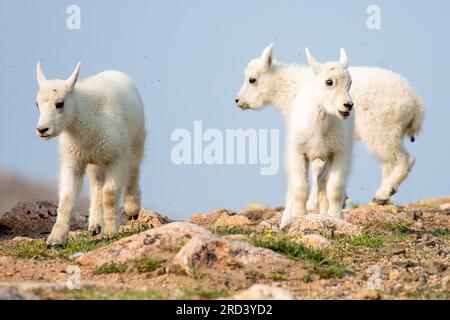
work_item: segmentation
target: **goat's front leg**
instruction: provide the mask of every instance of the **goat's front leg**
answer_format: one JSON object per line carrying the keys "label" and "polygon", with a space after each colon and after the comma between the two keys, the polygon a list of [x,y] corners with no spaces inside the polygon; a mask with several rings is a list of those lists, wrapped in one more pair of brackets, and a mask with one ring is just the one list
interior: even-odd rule
{"label": "goat's front leg", "polygon": [[347,153],[343,152],[340,152],[335,154],[331,161],[329,171],[327,187],[327,194],[329,207],[328,210],[328,215],[330,215],[337,218],[344,219],[343,208],[343,204],[345,197],[345,190],[350,169],[351,161],[351,152]]}
{"label": "goat's front leg", "polygon": [[109,239],[118,235],[119,226],[118,215],[118,208],[124,185],[124,179],[127,168],[127,162],[122,159],[118,159],[106,167],[105,176],[105,180],[102,192],[103,215],[104,225],[102,232],[102,237]]}
{"label": "goat's front leg", "polygon": [[323,174],[325,169],[325,161],[320,159],[316,159],[311,162],[311,188],[309,196],[307,203],[307,210],[317,210],[319,207],[319,198],[320,186],[322,182],[323,178]]}
{"label": "goat's front leg", "polygon": [[281,220],[280,227],[282,230],[298,220],[300,216],[307,214],[306,203],[308,195],[308,163],[305,155],[295,148],[288,152],[287,159],[288,197],[286,207]]}
{"label": "goat's front leg", "polygon": [[86,166],[67,160],[62,160],[60,172],[59,202],[56,221],[46,242],[48,246],[54,247],[63,245],[67,240],[70,227],[70,221],[74,208],[77,199],[81,190],[85,167]]}

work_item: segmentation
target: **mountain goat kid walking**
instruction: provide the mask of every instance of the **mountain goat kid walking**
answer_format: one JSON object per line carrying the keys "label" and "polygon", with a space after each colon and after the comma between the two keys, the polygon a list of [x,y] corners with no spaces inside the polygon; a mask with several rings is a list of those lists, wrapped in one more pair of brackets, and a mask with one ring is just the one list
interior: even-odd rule
{"label": "mountain goat kid walking", "polygon": [[354,128],[354,121],[353,102],[349,92],[351,85],[351,78],[348,68],[348,58],[345,51],[341,49],[340,61],[319,64],[306,48],[308,62],[313,71],[313,75],[299,91],[288,118],[287,129],[287,149],[286,162],[288,186],[285,210],[282,217],[280,227],[284,228],[295,222],[301,216],[307,214],[306,204],[308,196],[308,171],[309,163],[319,158],[327,163],[327,170],[320,186],[320,212],[343,219],[342,205],[345,195],[345,190],[351,163]]}
{"label": "mountain goat kid walking", "polygon": [[47,246],[62,246],[67,240],[71,218],[75,203],[80,192],[85,171],[88,173],[91,196],[89,215],[89,230],[92,236],[101,233],[104,238],[112,238],[118,234],[118,207],[124,188],[125,190],[125,210],[129,218],[137,218],[140,208],[139,170],[143,154],[145,138],[144,112],[141,98],[131,78],[119,71],[106,71],[77,82],[81,64],[76,65],[75,70],[67,80],[47,80],[38,62],[37,69],[37,79],[39,87],[36,104],[40,112],[40,116],[37,128],[37,135],[44,140],[60,136],[59,144],[61,159],[58,212],[56,222],[47,240]]}

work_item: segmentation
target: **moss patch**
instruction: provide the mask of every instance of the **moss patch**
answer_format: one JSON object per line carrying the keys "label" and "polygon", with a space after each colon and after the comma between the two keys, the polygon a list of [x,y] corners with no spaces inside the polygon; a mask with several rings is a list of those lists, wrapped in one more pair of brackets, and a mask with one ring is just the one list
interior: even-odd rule
{"label": "moss patch", "polygon": [[128,267],[126,263],[122,263],[118,264],[114,263],[106,263],[108,264],[103,264],[103,265],[94,270],[93,274],[96,275],[108,274],[117,273],[122,273],[126,271]]}
{"label": "moss patch", "polygon": [[305,247],[304,245],[294,242],[290,236],[275,236],[263,237],[259,236],[252,238],[251,243],[256,246],[269,249],[284,255],[292,259],[305,261],[309,264],[311,271],[319,275],[323,278],[341,278],[350,272],[341,264],[337,261],[327,258],[325,250],[312,250]]}

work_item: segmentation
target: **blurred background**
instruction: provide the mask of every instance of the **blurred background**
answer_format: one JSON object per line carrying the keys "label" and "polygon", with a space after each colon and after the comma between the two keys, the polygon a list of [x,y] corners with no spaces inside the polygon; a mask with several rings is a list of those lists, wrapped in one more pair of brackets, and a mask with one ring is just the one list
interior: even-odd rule
{"label": "blurred background", "polygon": [[[42,60],[44,72],[48,78],[67,79],[78,61],[82,61],[81,78],[109,69],[117,69],[129,74],[135,81],[145,104],[148,137],[141,178],[143,205],[175,219],[221,207],[237,210],[252,202],[276,206],[283,205],[286,183],[284,168],[284,125],[282,116],[271,106],[261,111],[241,111],[234,105],[234,99],[243,81],[243,71],[249,60],[258,56],[266,45],[274,43],[274,58],[285,63],[305,63],[304,47],[309,46],[320,61],[337,59],[340,46],[346,48],[351,65],[365,65],[389,68],[405,76],[425,102],[427,113],[423,131],[414,144],[406,141],[406,147],[416,158],[416,165],[396,196],[394,202],[402,204],[450,193],[450,155],[448,127],[450,94],[448,77],[450,73],[448,33],[450,29],[450,2],[442,0],[416,2],[404,1],[313,1],[172,1],[49,1],[0,0],[0,210],[6,210],[17,201],[33,198],[42,199],[56,199],[58,171],[57,138],[44,143],[34,135],[39,113],[34,105],[37,88],[35,73],[36,62]],[[258,165],[176,165],[171,162],[171,151],[175,143],[170,140],[173,130],[185,128],[192,132],[194,120],[202,120],[204,129],[260,128],[280,130],[280,169],[278,175],[262,176]],[[366,203],[370,201],[380,182],[380,168],[374,157],[369,154],[361,143],[357,143],[354,152],[353,170],[347,193],[355,203]],[[80,29],[68,29],[66,23],[71,14],[65,12],[70,5],[78,5],[81,11]],[[366,26],[371,14],[366,12],[370,4],[380,8],[381,30],[371,30]],[[80,210],[85,210],[86,202],[80,201]]]}

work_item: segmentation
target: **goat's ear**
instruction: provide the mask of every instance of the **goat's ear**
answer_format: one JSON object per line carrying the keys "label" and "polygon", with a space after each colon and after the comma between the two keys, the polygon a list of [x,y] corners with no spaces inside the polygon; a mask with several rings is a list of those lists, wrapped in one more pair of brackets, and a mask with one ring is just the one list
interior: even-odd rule
{"label": "goat's ear", "polygon": [[70,77],[65,81],[66,86],[68,90],[68,92],[71,92],[73,89],[77,80],[78,76],[80,71],[81,63],[78,63],[74,71]]}
{"label": "goat's ear", "polygon": [[307,58],[308,63],[312,69],[315,74],[318,74],[320,71],[320,64],[312,55],[307,47],[306,46],[305,50]]}
{"label": "goat's ear", "polygon": [[265,67],[268,69],[270,69],[272,65],[273,60],[272,56],[273,48],[273,44],[271,44],[265,48],[262,53],[261,58],[264,63]]}
{"label": "goat's ear", "polygon": [[37,64],[36,72],[37,76],[37,80],[39,87],[41,87],[44,81],[45,83],[46,79],[46,78],[41,68],[40,63],[39,61]]}
{"label": "goat's ear", "polygon": [[349,64],[349,60],[347,55],[344,49],[342,47],[340,50],[340,58],[339,62],[346,68],[348,68]]}

